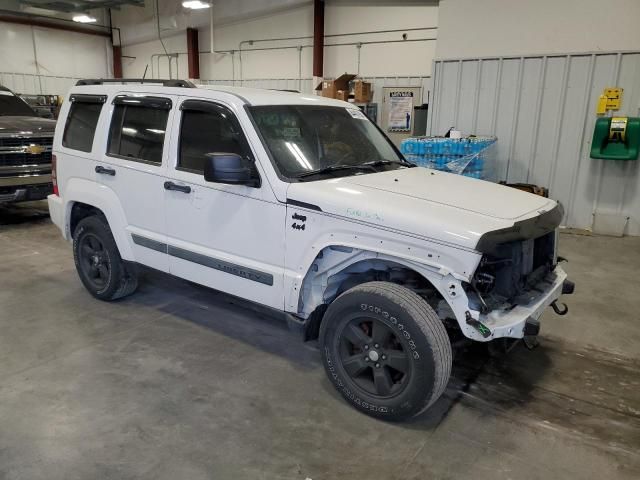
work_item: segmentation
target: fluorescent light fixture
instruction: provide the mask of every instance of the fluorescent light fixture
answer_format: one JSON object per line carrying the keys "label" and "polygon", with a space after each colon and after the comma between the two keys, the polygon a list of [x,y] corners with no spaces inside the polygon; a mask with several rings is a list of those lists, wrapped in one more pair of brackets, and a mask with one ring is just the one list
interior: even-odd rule
{"label": "fluorescent light fixture", "polygon": [[211,4],[208,2],[204,2],[200,0],[190,0],[186,1],[183,1],[181,5],[185,8],[196,10],[202,9],[206,9],[211,7]]}
{"label": "fluorescent light fixture", "polygon": [[74,15],[72,18],[74,22],[85,23],[94,23],[98,20],[96,18],[85,14],[80,14],[78,15]]}

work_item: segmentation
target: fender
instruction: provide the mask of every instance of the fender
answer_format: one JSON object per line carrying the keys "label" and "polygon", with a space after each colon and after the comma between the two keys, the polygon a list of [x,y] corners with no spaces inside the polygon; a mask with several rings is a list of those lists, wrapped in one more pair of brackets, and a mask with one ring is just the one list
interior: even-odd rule
{"label": "fender", "polygon": [[[430,282],[447,302],[464,333],[471,338],[482,338],[466,321],[466,311],[470,312],[475,319],[480,312],[470,311],[467,297],[461,282],[469,282],[481,259],[481,253],[419,238],[395,233],[369,226],[361,225],[356,234],[349,219],[336,219],[319,212],[297,207],[288,208],[288,218],[298,211],[304,211],[306,230],[287,229],[287,242],[286,265],[295,267],[285,269],[285,310],[306,319],[316,307],[324,302],[327,278],[359,262],[366,261],[390,262],[414,271]],[[321,285],[316,285],[310,298],[305,283],[313,275]],[[332,259],[320,266],[316,262],[321,252],[331,252]],[[326,269],[321,273],[320,268]]]}
{"label": "fender", "polygon": [[469,338],[482,340],[482,336],[471,326],[467,323],[467,315],[471,314],[474,319],[480,312],[473,310],[469,307],[469,300],[459,277],[446,269],[393,255],[342,245],[331,245],[320,252],[306,274],[299,288],[293,290],[298,293],[298,306],[292,313],[307,319],[317,307],[331,299],[337,294],[337,289],[348,276],[355,273],[362,273],[369,270],[384,270],[391,266],[403,267],[418,274],[438,291],[451,310],[446,316],[455,318],[463,332]]}
{"label": "fender", "polygon": [[118,197],[111,189],[103,185],[97,185],[96,182],[75,177],[67,180],[64,193],[65,209],[65,229],[68,234],[69,239],[71,236],[69,231],[71,214],[73,203],[78,202],[90,205],[102,211],[107,219],[121,256],[124,260],[135,261],[129,238],[127,234],[127,222],[125,214]]}

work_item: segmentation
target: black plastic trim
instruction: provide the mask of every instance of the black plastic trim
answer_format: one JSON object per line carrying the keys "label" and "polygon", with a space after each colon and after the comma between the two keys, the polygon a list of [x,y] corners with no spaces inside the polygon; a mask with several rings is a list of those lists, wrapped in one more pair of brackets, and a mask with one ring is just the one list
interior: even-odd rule
{"label": "black plastic trim", "polygon": [[273,275],[253,269],[197,253],[151,239],[135,234],[131,234],[133,240],[135,244],[188,261],[236,276],[252,281],[270,286],[273,286]]}
{"label": "black plastic trim", "polygon": [[72,94],[69,99],[71,103],[87,103],[104,104],[107,99],[107,95],[99,95],[77,94]]}
{"label": "black plastic trim", "polygon": [[135,244],[166,254],[168,250],[168,244],[164,243],[151,239],[141,236],[135,234],[131,234],[133,240]]}
{"label": "black plastic trim", "polygon": [[150,108],[154,108],[166,110],[171,110],[172,106],[172,102],[169,98],[153,96],[144,96],[122,95],[117,95],[112,102],[114,105],[139,106]]}
{"label": "black plastic trim", "polygon": [[167,253],[171,256],[195,263],[217,270],[249,280],[271,286],[273,285],[273,275],[249,268],[200,254],[169,245]]}
{"label": "black plastic trim", "polygon": [[322,210],[319,206],[312,204],[300,201],[293,199],[287,198],[286,203],[286,204],[296,206],[307,209],[322,212]]}
{"label": "black plastic trim", "polygon": [[481,236],[476,246],[476,250],[482,253],[490,253],[499,245],[509,242],[530,239],[534,239],[542,236],[555,230],[560,224],[564,215],[564,210],[559,201],[556,207],[537,216],[516,223],[511,227],[488,232]]}
{"label": "black plastic trim", "polygon": [[191,82],[186,80],[172,79],[153,79],[131,78],[125,79],[121,78],[115,79],[82,79],[77,81],[76,86],[97,85],[112,83],[122,83],[157,84],[161,84],[162,86],[169,87],[196,88],[196,86]]}

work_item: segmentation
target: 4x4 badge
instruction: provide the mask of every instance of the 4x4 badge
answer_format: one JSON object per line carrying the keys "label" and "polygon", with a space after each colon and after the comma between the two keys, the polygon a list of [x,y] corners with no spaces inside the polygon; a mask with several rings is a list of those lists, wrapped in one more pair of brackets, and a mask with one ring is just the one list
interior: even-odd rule
{"label": "4x4 badge", "polygon": [[[305,230],[305,224],[307,217],[303,215],[297,214],[299,213],[295,213],[291,216],[294,221],[294,222],[291,226],[293,230]],[[301,223],[295,223],[299,221]]]}

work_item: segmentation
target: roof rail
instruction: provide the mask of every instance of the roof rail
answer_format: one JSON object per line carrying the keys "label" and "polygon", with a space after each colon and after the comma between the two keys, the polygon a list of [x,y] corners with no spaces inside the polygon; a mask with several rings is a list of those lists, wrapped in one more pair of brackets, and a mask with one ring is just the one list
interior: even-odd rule
{"label": "roof rail", "polygon": [[191,82],[186,80],[172,79],[146,79],[138,78],[140,79],[130,78],[119,78],[115,79],[82,79],[77,81],[76,86],[89,85],[100,85],[110,83],[122,83],[159,84],[166,87],[172,87],[195,88],[195,85]]}

